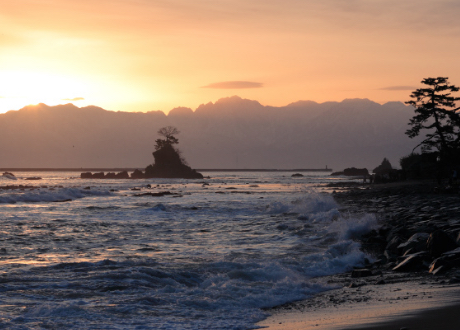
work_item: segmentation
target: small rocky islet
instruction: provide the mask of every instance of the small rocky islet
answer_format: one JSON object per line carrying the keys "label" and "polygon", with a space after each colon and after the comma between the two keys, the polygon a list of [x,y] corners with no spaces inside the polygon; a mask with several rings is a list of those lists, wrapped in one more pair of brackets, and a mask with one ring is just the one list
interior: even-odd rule
{"label": "small rocky islet", "polygon": [[103,172],[93,173],[89,172],[81,173],[81,179],[138,179],[161,178],[203,179],[203,175],[187,165],[185,160],[180,156],[180,151],[172,145],[179,143],[177,139],[173,134],[177,134],[180,132],[174,127],[169,126],[160,129],[158,133],[166,138],[164,139],[157,139],[155,148],[157,150],[152,153],[155,160],[153,164],[147,166],[144,171],[137,169],[130,174],[126,171],[124,171],[117,173],[110,172],[106,174]]}

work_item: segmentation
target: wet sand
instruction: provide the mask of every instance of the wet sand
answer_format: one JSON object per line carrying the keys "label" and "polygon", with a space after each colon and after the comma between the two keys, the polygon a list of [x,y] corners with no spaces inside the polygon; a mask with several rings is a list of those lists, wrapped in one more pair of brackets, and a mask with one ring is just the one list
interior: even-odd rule
{"label": "wet sand", "polygon": [[309,300],[293,303],[270,310],[271,316],[258,324],[265,329],[274,330],[351,330],[356,329],[395,330],[406,328],[412,330],[431,329],[454,330],[460,329],[460,286],[443,283],[443,280],[437,281],[433,279],[412,278],[385,285],[369,284],[354,288],[345,287],[325,292]]}

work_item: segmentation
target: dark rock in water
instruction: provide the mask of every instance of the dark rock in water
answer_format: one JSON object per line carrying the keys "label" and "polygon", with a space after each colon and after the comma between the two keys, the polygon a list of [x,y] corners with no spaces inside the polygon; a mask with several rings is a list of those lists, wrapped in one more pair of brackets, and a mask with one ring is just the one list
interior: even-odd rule
{"label": "dark rock in water", "polygon": [[58,200],[52,201],[56,203],[67,202],[72,201],[72,199],[66,199],[62,200]]}
{"label": "dark rock in water", "polygon": [[452,250],[458,247],[457,246],[456,242],[446,233],[442,230],[436,230],[435,232],[431,233],[427,241],[427,248],[431,256],[435,258],[438,257],[445,252]]}
{"label": "dark rock in water", "polygon": [[288,229],[288,225],[284,224],[281,224],[277,226],[276,229],[280,230],[284,230]]}
{"label": "dark rock in water", "polygon": [[106,174],[104,174],[104,172],[95,173],[87,172],[81,173],[80,177],[83,179],[129,179],[129,174],[125,171],[123,171],[118,173],[110,172]]}
{"label": "dark rock in water", "polygon": [[118,173],[117,172],[116,177],[118,179],[129,179],[129,175],[127,171],[123,171]]}
{"label": "dark rock in water", "polygon": [[105,177],[104,172],[99,172],[97,173],[93,173],[91,178],[96,179],[104,179]]}
{"label": "dark rock in water", "polygon": [[351,168],[345,168],[343,172],[345,176],[365,176],[369,175],[368,169],[364,168],[361,169],[353,167]]}
{"label": "dark rock in water", "polygon": [[360,169],[353,167],[351,168],[347,168],[345,169],[341,172],[335,172],[331,173],[331,176],[336,176],[340,175],[349,176],[357,176],[361,177],[366,176],[366,178],[369,174],[368,170],[365,168]]}
{"label": "dark rock in water", "polygon": [[92,173],[90,172],[83,172],[85,173],[81,173],[81,179],[91,179],[92,177]]}
{"label": "dark rock in water", "polygon": [[343,172],[342,170],[342,172],[338,171],[339,172],[334,172],[329,175],[334,176],[344,175]]}
{"label": "dark rock in water", "polygon": [[152,193],[152,192],[136,194],[133,196],[137,197],[146,196],[161,197],[167,195],[172,195],[172,193],[168,191],[163,191],[165,192]]}
{"label": "dark rock in water", "polygon": [[29,177],[24,180],[42,180],[42,178],[40,177]]}
{"label": "dark rock in water", "polygon": [[134,179],[142,179],[146,177],[144,173],[138,169],[137,169],[131,174],[131,178]]}
{"label": "dark rock in water", "polygon": [[291,177],[302,177],[305,176],[299,173],[294,173],[296,174],[292,174]]}
{"label": "dark rock in water", "polygon": [[192,169],[188,166],[183,163],[178,152],[177,152],[171,145],[167,144],[158,150],[153,153],[155,163],[146,167],[145,172],[145,178],[173,178],[196,179],[203,179],[203,175]]}
{"label": "dark rock in water", "polygon": [[371,270],[367,269],[356,269],[352,271],[351,277],[355,278],[364,277],[372,276],[373,275]]}

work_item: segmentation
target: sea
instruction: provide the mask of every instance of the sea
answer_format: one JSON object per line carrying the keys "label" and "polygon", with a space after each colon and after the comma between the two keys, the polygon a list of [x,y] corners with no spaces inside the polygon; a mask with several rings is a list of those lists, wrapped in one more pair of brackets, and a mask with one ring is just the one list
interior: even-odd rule
{"label": "sea", "polygon": [[[377,226],[376,218],[370,214],[350,214],[340,208],[326,184],[347,179],[330,176],[330,172],[302,172],[302,177],[292,177],[293,172],[203,172],[204,180],[167,179],[114,180],[106,179],[80,179],[80,172],[44,171],[40,172],[16,172],[17,181],[0,176],[0,329],[257,329],[257,322],[269,316],[267,308],[311,297],[320,292],[333,289],[322,277],[348,271],[372,258],[361,251],[357,237]],[[30,177],[41,177],[41,180],[25,180]]]}

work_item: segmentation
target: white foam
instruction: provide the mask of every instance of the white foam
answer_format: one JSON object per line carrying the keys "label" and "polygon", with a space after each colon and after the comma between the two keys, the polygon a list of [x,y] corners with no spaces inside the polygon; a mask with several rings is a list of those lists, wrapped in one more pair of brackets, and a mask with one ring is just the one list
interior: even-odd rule
{"label": "white foam", "polygon": [[339,233],[341,239],[357,239],[363,235],[378,227],[376,216],[372,214],[365,214],[360,217],[353,217],[345,218],[341,217],[336,221],[332,222],[330,226],[330,230],[335,231]]}
{"label": "white foam", "polygon": [[104,191],[88,190],[73,188],[60,188],[56,190],[35,190],[24,192],[17,192],[15,189],[10,192],[1,194],[0,197],[0,203],[16,203],[20,202],[27,203],[50,202],[79,199],[90,196],[109,196],[114,194],[108,191]]}

